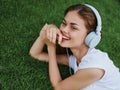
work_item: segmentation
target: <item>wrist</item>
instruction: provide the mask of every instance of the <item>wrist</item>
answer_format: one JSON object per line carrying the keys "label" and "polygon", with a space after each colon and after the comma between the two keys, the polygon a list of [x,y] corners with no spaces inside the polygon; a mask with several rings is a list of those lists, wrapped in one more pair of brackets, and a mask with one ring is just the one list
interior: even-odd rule
{"label": "wrist", "polygon": [[54,61],[55,60],[56,62],[56,48],[54,47],[48,46],[48,48],[46,49],[48,49],[49,61],[50,63],[50,61]]}
{"label": "wrist", "polygon": [[44,45],[45,43],[45,39],[41,36],[38,37],[39,41],[41,41]]}
{"label": "wrist", "polygon": [[49,53],[56,52],[56,46],[47,46],[48,52]]}
{"label": "wrist", "polygon": [[51,45],[46,46],[48,47],[48,50],[56,50],[56,46],[54,45],[55,46]]}

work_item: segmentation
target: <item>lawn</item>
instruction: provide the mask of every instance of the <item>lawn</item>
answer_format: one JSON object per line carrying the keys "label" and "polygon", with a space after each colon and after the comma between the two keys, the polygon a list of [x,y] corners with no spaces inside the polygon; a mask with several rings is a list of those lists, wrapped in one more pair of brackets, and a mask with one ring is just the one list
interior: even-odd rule
{"label": "lawn", "polygon": [[[63,14],[65,9],[70,5],[78,3],[86,3],[90,4],[94,6],[100,11],[102,18],[103,23],[102,34],[102,40],[98,46],[96,47],[98,48],[105,52],[108,52],[109,55],[117,67],[118,66],[120,69],[120,15],[120,0],[0,0],[0,90],[52,90],[52,87],[50,83],[48,72],[48,64],[44,62],[41,62],[30,57],[29,54],[29,50],[33,43],[39,35],[40,30],[42,27],[46,22],[48,23],[55,24],[59,26],[63,18]],[[69,76],[69,71],[68,67],[60,65],[60,69],[63,78]]]}

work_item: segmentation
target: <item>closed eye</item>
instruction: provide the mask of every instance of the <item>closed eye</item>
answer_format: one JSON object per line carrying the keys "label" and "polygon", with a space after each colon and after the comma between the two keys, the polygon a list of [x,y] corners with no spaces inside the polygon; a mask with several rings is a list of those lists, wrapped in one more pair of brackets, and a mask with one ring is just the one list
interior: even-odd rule
{"label": "closed eye", "polygon": [[76,27],[72,26],[71,29],[74,30],[78,30]]}
{"label": "closed eye", "polygon": [[62,24],[64,26],[68,25],[63,21]]}

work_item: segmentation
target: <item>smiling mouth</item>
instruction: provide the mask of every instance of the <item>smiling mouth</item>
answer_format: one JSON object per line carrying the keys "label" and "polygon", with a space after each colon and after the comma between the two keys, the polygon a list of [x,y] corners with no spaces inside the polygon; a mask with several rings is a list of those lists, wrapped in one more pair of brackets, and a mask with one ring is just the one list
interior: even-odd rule
{"label": "smiling mouth", "polygon": [[[72,38],[65,36],[63,36],[62,34],[62,41],[70,40]],[[57,37],[57,41],[59,37],[59,36],[58,34]]]}
{"label": "smiling mouth", "polygon": [[65,36],[62,36],[62,39],[65,40],[70,40],[70,38]]}

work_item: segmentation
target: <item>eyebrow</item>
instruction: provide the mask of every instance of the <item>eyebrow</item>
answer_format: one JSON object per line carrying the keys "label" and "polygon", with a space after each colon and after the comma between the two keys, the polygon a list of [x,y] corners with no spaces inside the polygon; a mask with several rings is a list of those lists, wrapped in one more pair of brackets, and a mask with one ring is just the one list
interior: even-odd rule
{"label": "eyebrow", "polygon": [[[78,24],[74,23],[70,23],[71,25],[75,25],[80,26]],[[62,20],[66,22],[66,20],[64,19]]]}

